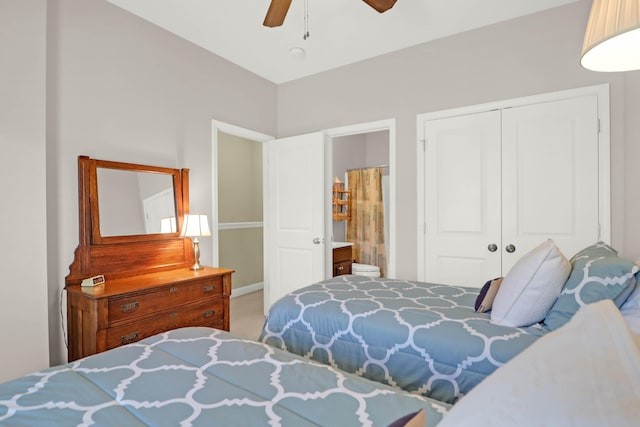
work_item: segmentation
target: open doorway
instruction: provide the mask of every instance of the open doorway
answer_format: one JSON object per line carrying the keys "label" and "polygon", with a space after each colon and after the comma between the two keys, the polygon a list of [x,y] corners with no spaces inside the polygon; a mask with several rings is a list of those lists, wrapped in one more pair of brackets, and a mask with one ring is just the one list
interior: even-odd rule
{"label": "open doorway", "polygon": [[[386,257],[386,265],[379,267],[386,277],[395,277],[395,178],[395,119],[343,127],[326,131],[329,138],[328,150],[331,160],[331,174],[332,180],[348,181],[348,172],[377,168],[381,169],[382,175],[381,180],[384,217],[384,238]],[[353,239],[347,236],[348,221],[337,221],[330,217],[332,237],[332,242],[346,242]]]}
{"label": "open doorway", "polygon": [[213,241],[213,265],[234,269],[232,296],[236,297],[264,289],[264,267],[263,174],[263,144],[273,138],[269,136],[214,120],[212,127],[213,145],[212,149],[213,191],[212,227]]}

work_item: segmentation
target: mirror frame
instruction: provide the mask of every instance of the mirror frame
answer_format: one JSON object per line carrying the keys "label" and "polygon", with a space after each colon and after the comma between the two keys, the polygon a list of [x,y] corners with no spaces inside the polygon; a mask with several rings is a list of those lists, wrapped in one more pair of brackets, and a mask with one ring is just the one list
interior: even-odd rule
{"label": "mirror frame", "polygon": [[[66,285],[78,284],[85,278],[100,274],[104,275],[106,279],[130,276],[171,269],[186,267],[193,264],[194,260],[191,240],[179,236],[184,216],[189,210],[189,169],[178,169],[112,161],[93,159],[86,156],[78,156],[79,244],[75,251],[74,261],[70,266],[70,272],[66,279]],[[176,233],[117,236],[102,236],[100,232],[100,220],[98,195],[97,168],[106,168],[120,170],[166,174],[172,176],[176,211]]]}
{"label": "mirror frame", "polygon": [[[183,203],[178,202],[183,200],[182,194],[181,175],[181,170],[175,169],[142,165],[93,159],[89,173],[91,198],[91,234],[92,244],[124,243],[148,240],[166,239],[168,237],[178,237],[182,226],[182,221],[184,217]],[[171,177],[174,197],[176,217],[176,233],[171,233],[144,234],[120,236],[102,236],[100,224],[99,186],[98,181],[98,168],[136,172],[142,172],[164,174]]]}

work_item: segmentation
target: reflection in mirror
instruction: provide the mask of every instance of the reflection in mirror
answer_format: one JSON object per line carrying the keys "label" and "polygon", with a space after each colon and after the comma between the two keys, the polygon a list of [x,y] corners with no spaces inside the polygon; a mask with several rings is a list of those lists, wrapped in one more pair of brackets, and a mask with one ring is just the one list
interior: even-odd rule
{"label": "reflection in mirror", "polygon": [[103,237],[110,236],[122,236],[165,233],[176,233],[176,205],[174,197],[173,181],[172,176],[159,173],[132,171],[97,167],[98,200],[100,221],[100,233]]}

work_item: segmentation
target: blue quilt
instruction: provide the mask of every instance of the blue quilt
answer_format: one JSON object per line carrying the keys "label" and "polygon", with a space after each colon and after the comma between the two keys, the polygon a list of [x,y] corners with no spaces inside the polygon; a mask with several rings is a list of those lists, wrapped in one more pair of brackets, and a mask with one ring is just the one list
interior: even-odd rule
{"label": "blue quilt", "polygon": [[449,409],[448,405],[396,390],[307,360],[260,343],[240,339],[222,331],[206,328],[184,328],[157,335],[138,342],[57,367],[34,373],[0,385],[0,426],[9,426],[160,426],[386,426],[396,419],[423,408],[427,411],[427,427],[435,426]]}
{"label": "blue quilt", "polygon": [[362,276],[338,276],[290,293],[274,304],[269,313],[259,340],[273,346],[373,380],[442,401],[453,403],[494,371],[534,342],[537,338],[545,333],[539,325],[523,328],[511,328],[490,323],[490,313],[475,313],[473,308],[479,289],[388,279],[374,279]]}

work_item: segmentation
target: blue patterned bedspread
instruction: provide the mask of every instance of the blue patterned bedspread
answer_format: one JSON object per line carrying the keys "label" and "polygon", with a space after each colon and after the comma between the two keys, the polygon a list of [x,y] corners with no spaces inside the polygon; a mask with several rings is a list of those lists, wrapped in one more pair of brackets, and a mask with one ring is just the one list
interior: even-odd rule
{"label": "blue patterned bedspread", "polygon": [[513,328],[491,324],[487,313],[475,313],[473,308],[479,289],[388,279],[374,279],[362,276],[338,276],[290,293],[274,304],[269,313],[259,340],[263,342],[288,351],[376,381],[452,404],[495,370],[526,348],[544,333],[541,327]]}
{"label": "blue patterned bedspread", "polygon": [[396,390],[307,360],[260,343],[239,339],[225,332],[207,328],[184,328],[154,336],[141,341],[65,365],[34,373],[0,385],[0,426],[90,426],[280,426],[385,426],[398,418],[423,408],[427,410],[427,426],[434,427],[448,410],[448,405]]}

